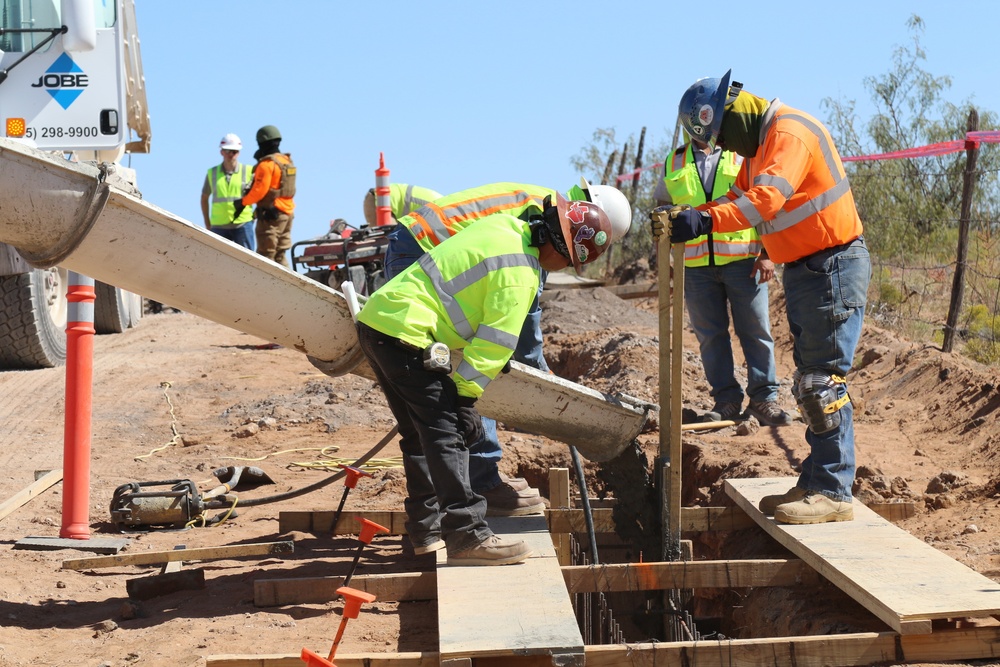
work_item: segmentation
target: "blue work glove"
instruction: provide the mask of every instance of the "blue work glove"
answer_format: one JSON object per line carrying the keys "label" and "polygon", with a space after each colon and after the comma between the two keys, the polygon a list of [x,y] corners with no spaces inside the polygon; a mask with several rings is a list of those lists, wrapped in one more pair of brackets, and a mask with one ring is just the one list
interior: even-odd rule
{"label": "blue work glove", "polygon": [[476,399],[469,397],[459,396],[456,402],[457,406],[458,426],[458,430],[462,435],[467,447],[470,447],[484,437],[484,433],[481,416],[475,408]]}
{"label": "blue work glove", "polygon": [[669,237],[671,243],[682,243],[712,232],[712,219],[709,213],[689,208],[671,210],[668,214],[669,220]]}

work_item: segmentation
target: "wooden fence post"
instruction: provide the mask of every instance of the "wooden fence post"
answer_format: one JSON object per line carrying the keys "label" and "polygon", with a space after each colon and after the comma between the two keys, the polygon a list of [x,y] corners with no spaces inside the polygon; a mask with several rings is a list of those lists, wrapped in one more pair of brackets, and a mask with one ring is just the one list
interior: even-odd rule
{"label": "wooden fence post", "polygon": [[[944,333],[942,348],[944,352],[952,352],[957,321],[963,304],[968,250],[968,241],[972,201],[975,182],[975,173],[978,156],[978,142],[966,140],[967,162],[963,179],[963,187],[960,214],[956,265],[950,303]],[[968,120],[968,132],[978,131],[979,120],[977,111],[973,108],[970,112]]]}

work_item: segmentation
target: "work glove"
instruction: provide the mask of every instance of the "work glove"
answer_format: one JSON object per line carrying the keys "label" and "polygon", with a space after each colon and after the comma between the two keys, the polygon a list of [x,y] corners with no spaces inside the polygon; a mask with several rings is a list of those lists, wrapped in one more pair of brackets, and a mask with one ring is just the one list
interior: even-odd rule
{"label": "work glove", "polygon": [[239,217],[245,208],[245,206],[242,202],[242,199],[237,199],[234,203],[234,207],[235,211],[233,220],[236,221]]}
{"label": "work glove", "polygon": [[475,398],[458,396],[457,404],[458,428],[464,439],[467,447],[470,447],[484,437],[484,433],[481,416],[474,407],[476,400]]}
{"label": "work glove", "polygon": [[670,205],[660,206],[652,210],[649,215],[651,223],[651,228],[654,239],[659,239],[670,226],[670,221],[673,215],[683,210],[692,208],[686,205]]}
{"label": "work glove", "polygon": [[652,231],[655,239],[663,234],[665,228],[669,228],[670,243],[681,243],[712,232],[712,220],[710,214],[694,209],[687,205],[667,207],[659,207],[650,213]]}

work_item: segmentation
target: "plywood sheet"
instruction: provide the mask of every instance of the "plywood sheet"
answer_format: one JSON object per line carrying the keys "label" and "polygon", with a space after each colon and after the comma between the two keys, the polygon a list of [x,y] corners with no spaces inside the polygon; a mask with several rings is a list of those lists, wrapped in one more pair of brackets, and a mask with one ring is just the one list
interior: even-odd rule
{"label": "plywood sheet", "polygon": [[[500,535],[529,541],[535,555],[520,564],[501,566],[447,566],[444,550],[439,552],[437,571],[440,653],[442,663],[464,657],[554,655],[559,656],[559,664],[582,664],[584,648],[564,579],[557,560],[544,516],[490,518],[491,530]],[[574,653],[579,655],[579,661],[572,660]]]}
{"label": "plywood sheet", "polygon": [[782,493],[796,484],[796,478],[760,478],[754,479],[726,480],[726,492],[741,508],[773,537],[900,634],[929,634],[931,619],[989,616],[1000,613],[1000,584],[978,573],[889,522],[859,502],[854,502],[854,521],[806,525],[777,524],[772,517],[765,517],[757,508],[759,500],[766,495]]}

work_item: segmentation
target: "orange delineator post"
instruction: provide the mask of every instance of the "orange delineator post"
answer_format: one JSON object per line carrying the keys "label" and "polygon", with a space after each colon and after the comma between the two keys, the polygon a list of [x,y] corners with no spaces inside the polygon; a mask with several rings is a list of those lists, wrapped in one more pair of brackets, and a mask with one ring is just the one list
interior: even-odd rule
{"label": "orange delineator post", "polygon": [[84,540],[90,538],[89,509],[93,365],[94,336],[96,332],[94,324],[95,282],[90,278],[70,271],[68,288],[67,347],[64,440],[64,468],[61,537]]}
{"label": "orange delineator post", "polygon": [[391,211],[390,170],[385,167],[384,156],[380,151],[379,168],[375,170],[376,180],[376,226],[382,226],[394,224]]}

